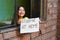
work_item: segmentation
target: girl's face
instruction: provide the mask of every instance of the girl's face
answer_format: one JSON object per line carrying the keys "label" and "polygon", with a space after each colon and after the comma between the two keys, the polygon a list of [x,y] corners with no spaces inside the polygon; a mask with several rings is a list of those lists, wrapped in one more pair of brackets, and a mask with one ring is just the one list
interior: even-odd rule
{"label": "girl's face", "polygon": [[18,11],[18,16],[23,17],[25,15],[25,11],[24,7],[20,7]]}

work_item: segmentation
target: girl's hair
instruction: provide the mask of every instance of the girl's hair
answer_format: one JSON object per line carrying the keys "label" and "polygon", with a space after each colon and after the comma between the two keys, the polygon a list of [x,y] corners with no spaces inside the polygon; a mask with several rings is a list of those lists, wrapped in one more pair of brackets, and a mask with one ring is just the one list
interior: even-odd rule
{"label": "girl's hair", "polygon": [[26,8],[22,5],[18,6],[17,9],[18,11],[20,7],[23,7],[24,9]]}

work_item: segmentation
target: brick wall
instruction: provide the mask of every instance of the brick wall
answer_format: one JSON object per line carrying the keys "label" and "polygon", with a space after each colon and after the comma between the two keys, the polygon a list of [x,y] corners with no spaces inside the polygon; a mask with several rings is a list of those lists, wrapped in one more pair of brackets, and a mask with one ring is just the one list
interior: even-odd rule
{"label": "brick wall", "polygon": [[56,27],[57,23],[56,25],[57,21],[57,0],[47,0],[47,9],[46,7],[47,11],[47,20],[46,21],[42,21],[40,24],[40,31],[38,32],[33,33],[29,34],[20,34],[18,30],[19,29],[8,32],[0,33],[0,40],[56,40]]}

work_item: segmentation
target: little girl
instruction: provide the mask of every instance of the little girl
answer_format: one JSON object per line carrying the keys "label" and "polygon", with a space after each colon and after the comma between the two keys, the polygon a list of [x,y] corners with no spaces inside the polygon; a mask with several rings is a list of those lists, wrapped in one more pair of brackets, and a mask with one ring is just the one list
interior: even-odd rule
{"label": "little girl", "polygon": [[28,18],[23,16],[25,16],[25,10],[23,6],[20,6],[18,9],[18,22],[17,20],[18,25],[20,25],[23,18],[24,19],[28,19]]}

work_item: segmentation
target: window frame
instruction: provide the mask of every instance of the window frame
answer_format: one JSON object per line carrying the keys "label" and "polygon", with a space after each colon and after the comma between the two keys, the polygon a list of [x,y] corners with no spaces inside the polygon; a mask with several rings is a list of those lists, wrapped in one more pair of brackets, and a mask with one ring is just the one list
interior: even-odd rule
{"label": "window frame", "polygon": [[[40,7],[41,5],[40,11],[41,9],[40,13],[40,17],[39,15],[41,21],[45,21],[47,18],[47,0],[41,0],[41,1],[40,5],[41,3]],[[15,14],[17,14],[17,12],[18,0],[15,0]],[[31,11],[31,10],[30,9],[30,11]],[[31,16],[31,15],[30,14],[30,16]]]}
{"label": "window frame", "polygon": [[47,0],[41,0],[41,14],[40,15],[41,21],[46,21],[47,17]]}

